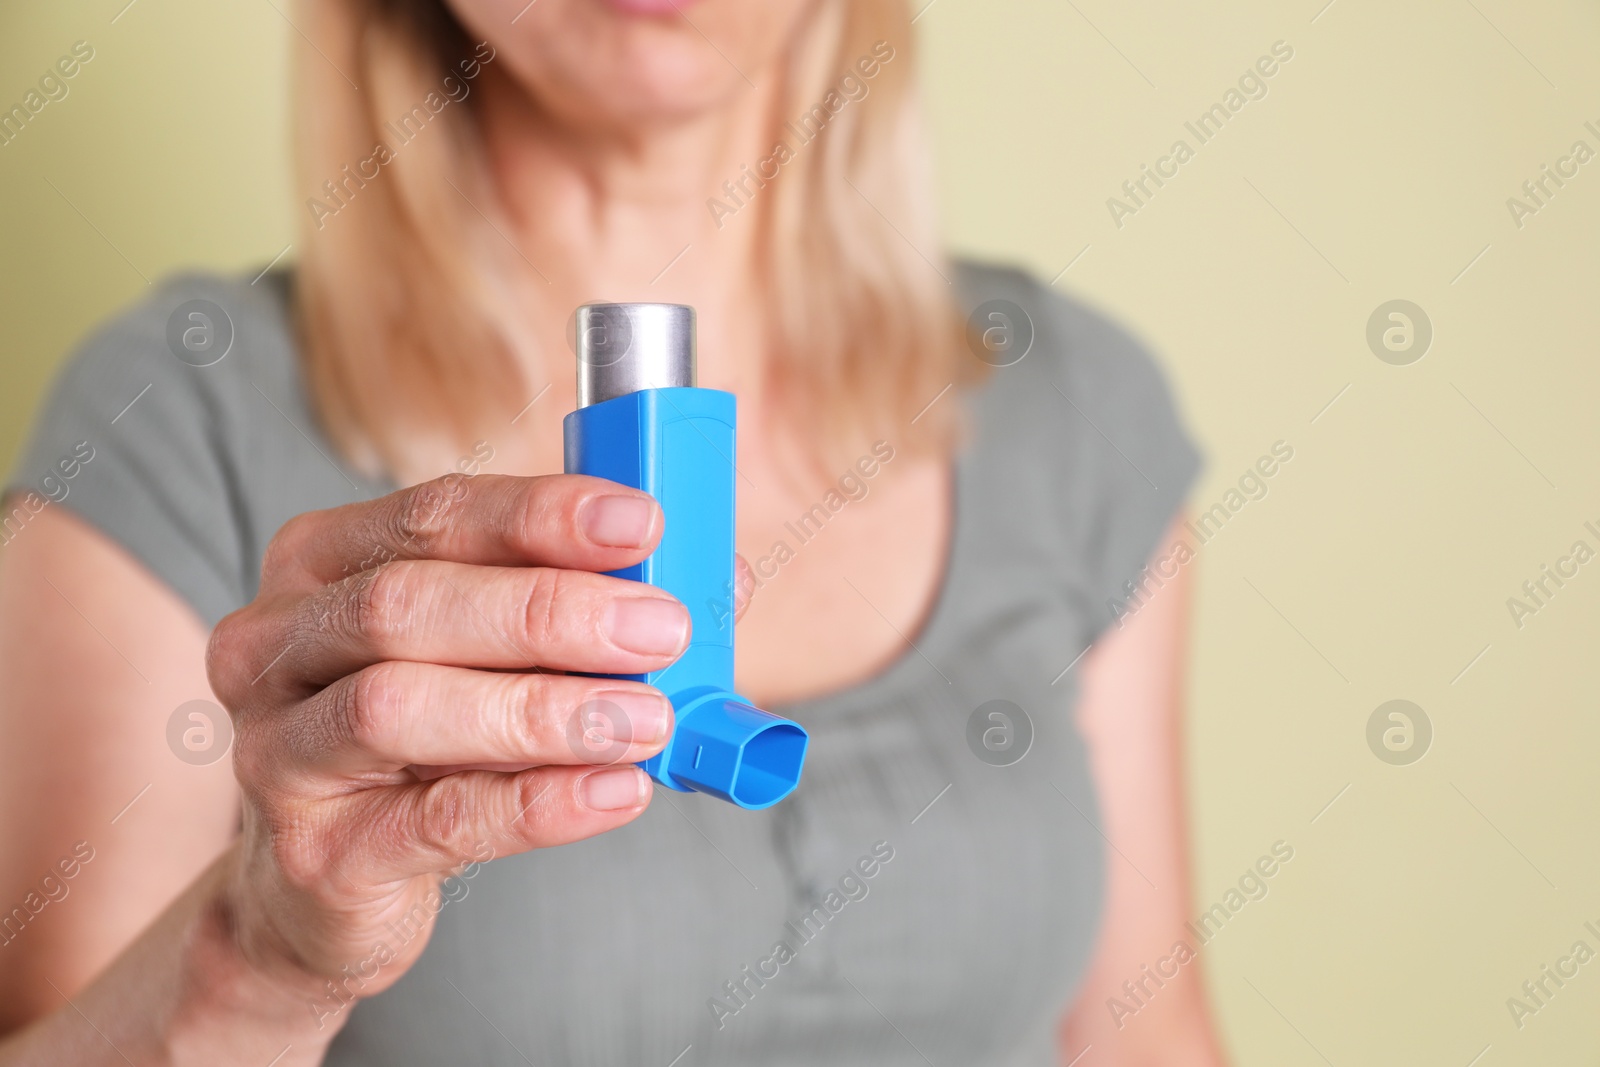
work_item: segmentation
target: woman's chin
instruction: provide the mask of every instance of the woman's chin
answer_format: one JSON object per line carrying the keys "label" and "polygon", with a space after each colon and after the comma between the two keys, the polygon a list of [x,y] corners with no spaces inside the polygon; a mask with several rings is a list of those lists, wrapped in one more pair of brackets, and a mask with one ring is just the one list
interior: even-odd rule
{"label": "woman's chin", "polygon": [[615,12],[625,15],[649,17],[661,17],[676,16],[684,10],[693,6],[699,0],[603,0],[606,6]]}
{"label": "woman's chin", "polygon": [[589,127],[637,127],[690,120],[719,108],[738,92],[749,89],[736,72],[722,64],[709,68],[704,56],[687,49],[677,55],[665,48],[650,51],[638,50],[635,61],[608,63],[604,73],[597,66],[585,71],[574,71],[570,79],[551,79],[533,88],[535,95],[542,99],[546,108],[564,118]]}

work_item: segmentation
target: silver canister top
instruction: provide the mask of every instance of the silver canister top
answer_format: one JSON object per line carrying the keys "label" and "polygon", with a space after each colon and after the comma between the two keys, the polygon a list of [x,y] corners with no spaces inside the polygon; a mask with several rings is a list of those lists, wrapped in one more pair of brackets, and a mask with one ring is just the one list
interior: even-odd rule
{"label": "silver canister top", "polygon": [[695,312],[691,306],[655,303],[603,303],[580,306],[575,314],[575,345],[577,356],[577,404],[581,408],[645,389],[696,386]]}

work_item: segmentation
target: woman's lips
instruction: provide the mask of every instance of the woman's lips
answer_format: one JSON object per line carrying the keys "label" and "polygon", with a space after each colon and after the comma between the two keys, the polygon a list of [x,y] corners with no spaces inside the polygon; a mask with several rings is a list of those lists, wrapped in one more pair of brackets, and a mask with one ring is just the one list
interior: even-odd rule
{"label": "woman's lips", "polygon": [[604,0],[607,6],[621,14],[648,16],[668,16],[676,14],[682,9],[691,6],[697,0]]}

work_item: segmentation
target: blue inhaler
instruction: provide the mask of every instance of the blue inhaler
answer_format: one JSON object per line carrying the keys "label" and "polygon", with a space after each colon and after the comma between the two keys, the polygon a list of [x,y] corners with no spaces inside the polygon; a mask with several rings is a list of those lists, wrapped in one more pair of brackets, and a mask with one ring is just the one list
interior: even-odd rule
{"label": "blue inhaler", "polygon": [[696,387],[694,309],[679,304],[587,304],[576,311],[575,336],[578,359],[577,408],[564,422],[565,471],[605,478],[652,494],[665,513],[664,533],[656,551],[640,564],[610,573],[647,583],[673,594],[689,611],[692,625],[690,645],[672,666],[648,674],[615,676],[655,685],[673,702],[677,724],[663,751],[640,765],[656,782],[678,791],[708,793],[747,809],[765,809],[787,797],[797,786],[809,738],[800,725],[756,708],[734,692],[734,571],[736,398],[730,393]]}

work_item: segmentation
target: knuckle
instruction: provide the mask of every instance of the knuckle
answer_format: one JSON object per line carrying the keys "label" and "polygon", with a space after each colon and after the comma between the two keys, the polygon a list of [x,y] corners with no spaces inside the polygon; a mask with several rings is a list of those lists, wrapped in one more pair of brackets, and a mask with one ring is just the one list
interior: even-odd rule
{"label": "knuckle", "polygon": [[536,568],[527,572],[532,582],[525,605],[523,616],[524,637],[529,647],[536,650],[548,647],[562,637],[565,629],[565,609],[577,592],[573,573],[555,568]]}
{"label": "knuckle", "polygon": [[293,561],[303,557],[305,547],[315,535],[313,530],[321,524],[315,512],[297,514],[283,524],[269,541],[263,552],[261,568],[262,585],[266,585],[269,579],[290,568]]}
{"label": "knuckle", "polygon": [[314,892],[321,889],[326,881],[329,861],[313,835],[306,827],[292,822],[267,826],[268,852],[284,883],[296,890]]}
{"label": "knuckle", "polygon": [[250,658],[252,649],[258,644],[251,635],[249,606],[224,617],[212,630],[207,639],[205,654],[205,668],[212,691],[227,708],[231,709],[240,703],[248,688],[245,683],[248,670],[246,663]]}
{"label": "knuckle", "polygon": [[353,586],[346,612],[348,625],[358,635],[377,642],[393,637],[403,628],[413,605],[413,586],[414,568],[408,562],[398,561],[384,564],[346,580]]}
{"label": "knuckle", "polygon": [[314,795],[315,791],[308,761],[307,748],[281,718],[236,718],[236,731],[231,754],[233,774],[247,808],[253,809],[271,820],[278,819],[282,813]]}
{"label": "knuckle", "polygon": [[550,675],[529,673],[518,677],[515,684],[507,691],[504,703],[504,713],[500,718],[503,743],[507,752],[524,754],[531,758],[550,759],[565,751],[572,743],[568,735],[577,725],[565,721],[565,701],[556,693]]}
{"label": "knuckle", "polygon": [[343,741],[365,750],[383,750],[392,747],[402,720],[406,691],[393,664],[387,662],[365,668],[354,675],[349,685],[341,687],[342,693],[337,702],[338,730]]}
{"label": "knuckle", "polygon": [[225,699],[232,694],[235,654],[238,643],[236,639],[237,624],[235,612],[225,617],[214,626],[207,639],[205,654],[205,665],[208,681],[213,692]]}
{"label": "knuckle", "polygon": [[451,775],[437,780],[423,792],[417,802],[414,817],[413,833],[418,843],[430,850],[440,854],[453,854],[467,827],[470,803],[465,793],[468,784]]}
{"label": "knuckle", "polygon": [[522,775],[517,778],[515,798],[517,807],[511,818],[510,832],[521,845],[532,847],[544,839],[554,792],[553,782],[542,775]]}
{"label": "knuckle", "polygon": [[254,726],[241,724],[236,732],[232,753],[234,776],[247,796],[261,798],[266,795],[277,761],[275,754],[263,742]]}
{"label": "knuckle", "polygon": [[461,478],[445,475],[401,492],[391,519],[393,535],[396,543],[419,555],[429,555],[448,529],[450,514],[464,489]]}
{"label": "knuckle", "polygon": [[543,542],[552,528],[567,530],[575,529],[577,511],[585,494],[562,490],[569,487],[570,475],[545,475],[529,479],[524,487],[516,518],[518,526],[515,532],[519,544],[525,548],[535,547]]}
{"label": "knuckle", "polygon": [[304,893],[322,888],[328,862],[302,832],[275,832],[272,836],[272,861],[287,885]]}
{"label": "knuckle", "polygon": [[[532,747],[537,742],[541,734],[551,729],[555,719],[561,715],[567,702],[562,691],[558,690],[552,676],[544,673],[529,673],[518,676],[507,697],[507,720],[512,724],[513,740]],[[603,683],[595,683],[594,688],[598,690],[604,687]]]}

